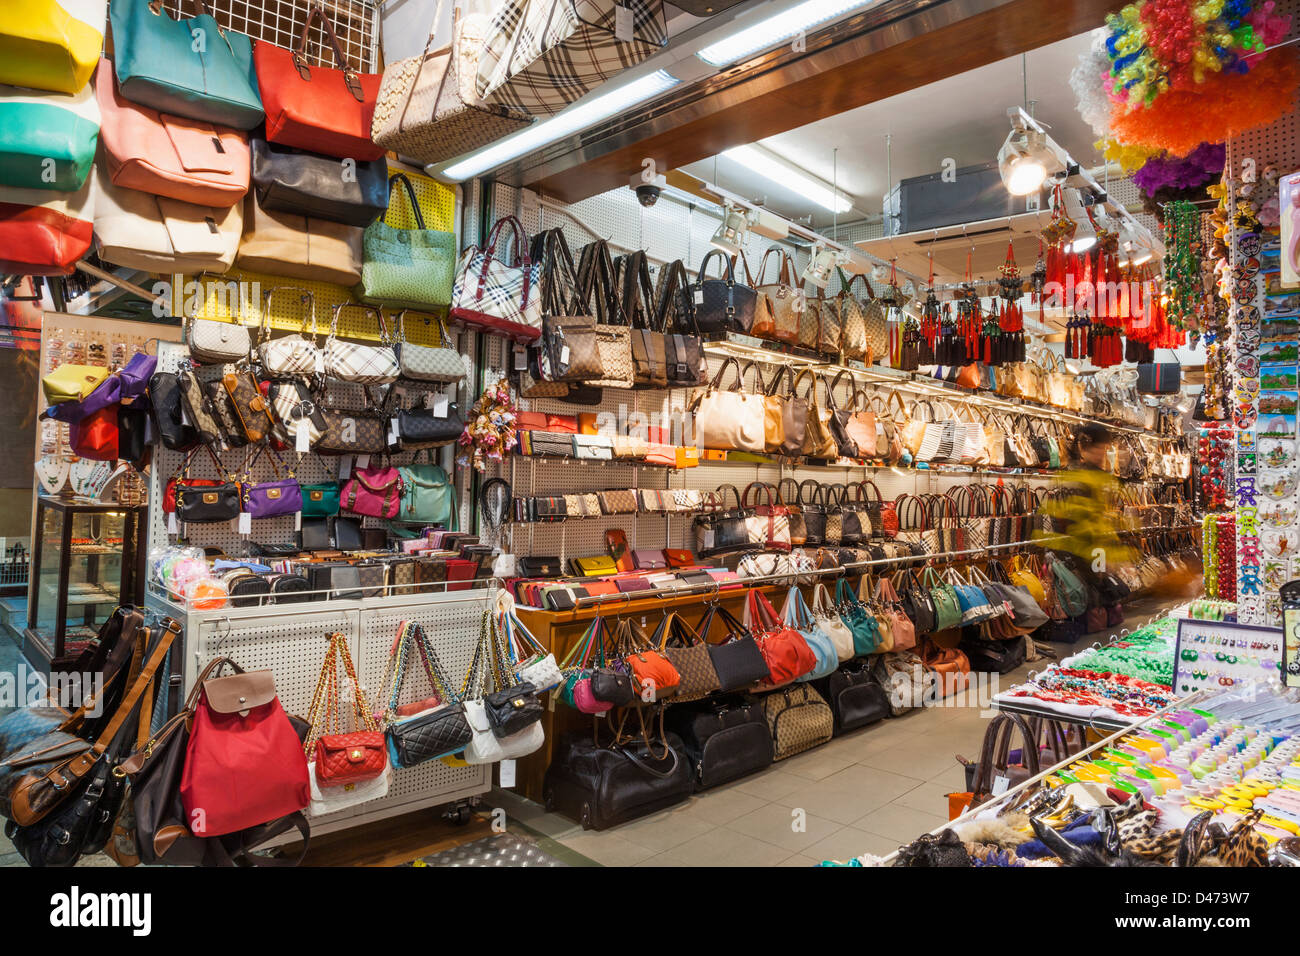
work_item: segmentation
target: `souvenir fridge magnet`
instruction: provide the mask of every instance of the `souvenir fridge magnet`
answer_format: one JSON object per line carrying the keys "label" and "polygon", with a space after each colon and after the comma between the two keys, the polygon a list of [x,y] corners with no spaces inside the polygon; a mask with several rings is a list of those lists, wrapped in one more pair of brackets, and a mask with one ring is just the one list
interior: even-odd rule
{"label": "souvenir fridge magnet", "polygon": [[1288,501],[1270,501],[1259,507],[1258,516],[1261,523],[1268,528],[1288,528],[1294,524],[1297,512],[1295,505]]}
{"label": "souvenir fridge magnet", "polygon": [[1259,454],[1264,465],[1271,468],[1284,468],[1294,464],[1296,457],[1296,443],[1293,439],[1275,438],[1266,438],[1259,441]]}

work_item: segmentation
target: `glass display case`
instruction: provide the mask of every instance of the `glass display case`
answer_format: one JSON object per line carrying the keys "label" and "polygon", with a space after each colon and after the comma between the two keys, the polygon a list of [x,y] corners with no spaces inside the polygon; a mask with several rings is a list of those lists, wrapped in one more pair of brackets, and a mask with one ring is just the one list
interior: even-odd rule
{"label": "glass display case", "polygon": [[24,643],[28,658],[58,671],[60,664],[75,658],[118,604],[137,604],[142,601],[145,506],[128,506],[85,499],[38,496],[29,586],[28,620]]}

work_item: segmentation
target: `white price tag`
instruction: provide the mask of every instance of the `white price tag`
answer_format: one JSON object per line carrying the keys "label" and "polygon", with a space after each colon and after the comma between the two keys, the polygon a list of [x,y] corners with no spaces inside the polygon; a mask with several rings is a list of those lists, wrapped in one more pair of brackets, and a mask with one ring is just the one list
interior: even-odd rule
{"label": "white price tag", "polygon": [[996,775],[991,790],[991,795],[996,796],[1002,794],[1008,789],[1010,781],[1008,777],[1001,775]]}
{"label": "white price tag", "polygon": [[714,530],[711,528],[706,528],[704,536],[704,546],[703,550],[707,551],[713,549],[714,545]]}
{"label": "white price tag", "polygon": [[370,455],[359,455],[356,459],[356,469],[364,469],[368,467],[370,462]]}
{"label": "white price tag", "polygon": [[306,424],[305,420],[301,419],[293,423],[295,435],[295,452],[300,455],[309,452],[310,448],[310,431]]}
{"label": "white price tag", "polygon": [[315,356],[315,371],[317,375],[324,375],[325,371],[325,358],[323,350],[317,350]]}
{"label": "white price tag", "polygon": [[247,512],[241,512],[238,519],[238,533],[243,534],[251,534],[251,514]]}
{"label": "white price tag", "polygon": [[516,761],[513,759],[508,759],[500,762],[500,775],[499,786],[504,789],[513,788],[516,784]]}
{"label": "white price tag", "polygon": [[301,511],[297,511],[299,512],[295,512],[295,531],[301,531],[302,525],[302,515]]}
{"label": "white price tag", "polygon": [[528,366],[526,350],[522,346],[516,345],[513,352],[514,358],[514,366],[516,370],[527,370]]}
{"label": "white price tag", "polygon": [[398,437],[395,423],[390,421],[388,434],[387,437],[387,443],[390,447],[398,445]]}
{"label": "white price tag", "polygon": [[570,347],[566,345],[562,347],[560,363],[565,366],[569,365],[570,355]]}
{"label": "white price tag", "polygon": [[704,298],[704,294],[702,289],[696,289],[694,293],[694,303],[698,305],[703,304]]}
{"label": "white price tag", "polygon": [[434,417],[443,418],[447,417],[449,409],[449,399],[444,394],[436,398],[434,402],[433,409]]}
{"label": "white price tag", "polygon": [[621,5],[615,6],[615,37],[619,42],[630,43],[634,42],[634,20],[632,8]]}
{"label": "white price tag", "polygon": [[339,461],[339,480],[346,480],[350,477],[352,460],[350,456],[342,456]]}
{"label": "white price tag", "polygon": [[179,525],[176,513],[173,512],[168,515],[167,526],[167,534],[179,534]]}

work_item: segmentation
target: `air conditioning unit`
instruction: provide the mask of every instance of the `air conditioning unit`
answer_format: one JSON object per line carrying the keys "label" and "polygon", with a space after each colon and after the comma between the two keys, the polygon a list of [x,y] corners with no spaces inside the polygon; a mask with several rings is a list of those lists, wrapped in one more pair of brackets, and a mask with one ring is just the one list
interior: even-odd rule
{"label": "air conditioning unit", "polygon": [[1047,206],[1045,193],[1019,197],[1011,195],[1002,182],[996,161],[960,168],[946,174],[942,172],[904,179],[884,198],[885,218],[885,235],[890,236],[967,223],[984,221],[1036,211]]}

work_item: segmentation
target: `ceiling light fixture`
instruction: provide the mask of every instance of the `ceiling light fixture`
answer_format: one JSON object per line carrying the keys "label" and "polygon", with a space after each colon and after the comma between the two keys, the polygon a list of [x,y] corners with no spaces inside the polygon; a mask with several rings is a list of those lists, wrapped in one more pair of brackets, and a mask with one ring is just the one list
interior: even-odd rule
{"label": "ceiling light fixture", "polygon": [[1010,108],[1007,113],[1012,127],[997,156],[999,172],[1004,185],[1013,196],[1027,196],[1041,189],[1048,175],[1060,172],[1066,168],[1056,144],[1018,108]]}
{"label": "ceiling light fixture", "polygon": [[847,212],[852,209],[852,203],[844,195],[755,145],[745,145],[726,150],[722,156],[826,209],[839,213]]}
{"label": "ceiling light fixture", "polygon": [[585,101],[574,104],[553,117],[498,142],[438,171],[441,178],[453,181],[466,181],[610,117],[621,113],[678,85],[681,81],[664,70],[660,70]]}
{"label": "ceiling light fixture", "polygon": [[717,68],[727,66],[795,37],[858,8],[875,5],[881,0],[806,0],[801,3],[732,34],[701,49],[696,55],[705,62]]}
{"label": "ceiling light fixture", "polygon": [[750,224],[746,211],[727,202],[722,221],[710,242],[713,247],[733,256],[740,253],[749,231]]}

